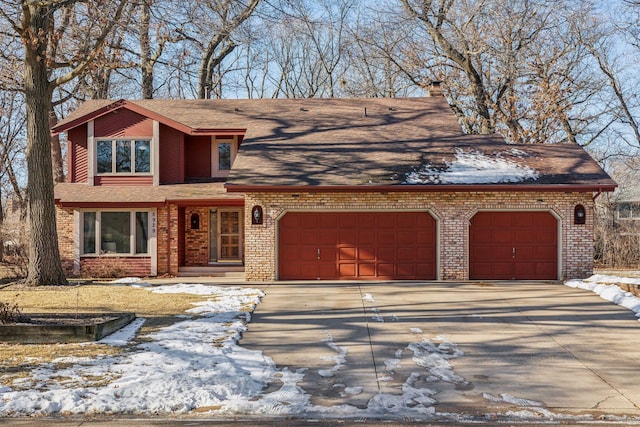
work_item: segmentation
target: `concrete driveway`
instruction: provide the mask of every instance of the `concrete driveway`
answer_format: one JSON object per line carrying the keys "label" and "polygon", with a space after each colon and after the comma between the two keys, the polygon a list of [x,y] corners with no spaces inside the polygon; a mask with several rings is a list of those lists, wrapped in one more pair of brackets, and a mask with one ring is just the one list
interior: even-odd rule
{"label": "concrete driveway", "polygon": [[379,394],[416,396],[415,405],[422,401],[440,412],[478,416],[528,410],[534,416],[550,417],[554,414],[592,414],[595,418],[608,414],[640,416],[640,323],[630,311],[603,300],[594,294],[555,283],[331,283],[305,282],[266,285],[266,295],[255,311],[251,322],[240,343],[243,347],[262,351],[273,359],[279,368],[304,369],[304,378],[298,385],[311,396],[311,404],[327,406],[347,404],[366,408]]}

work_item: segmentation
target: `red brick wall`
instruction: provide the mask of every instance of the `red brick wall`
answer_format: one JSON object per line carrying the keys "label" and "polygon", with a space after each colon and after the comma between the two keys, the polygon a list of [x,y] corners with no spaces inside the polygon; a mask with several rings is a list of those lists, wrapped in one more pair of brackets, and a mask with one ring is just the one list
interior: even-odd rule
{"label": "red brick wall", "polygon": [[[558,220],[562,240],[559,263],[561,270],[559,279],[584,277],[592,274],[593,264],[593,202],[591,193],[478,193],[302,193],[295,195],[288,193],[253,193],[245,195],[245,272],[247,280],[275,281],[277,273],[276,228],[278,219],[288,210],[340,210],[344,211],[365,210],[428,210],[438,220],[439,234],[439,280],[467,280],[469,275],[468,269],[469,243],[468,237],[469,221],[478,210],[541,210],[551,212]],[[573,225],[573,209],[576,204],[583,204],[587,210],[587,223],[583,225]],[[264,225],[251,225],[250,211],[253,205],[261,205],[264,209]]]}
{"label": "red brick wall", "polygon": [[140,277],[144,277],[149,276],[151,269],[151,257],[110,257],[83,257],[80,261],[80,274],[84,277],[104,278],[133,276]]}
{"label": "red brick wall", "polygon": [[[185,229],[185,266],[207,266],[209,259],[209,208],[186,208],[184,213]],[[195,214],[199,216],[199,229],[192,229],[191,224],[191,216]]]}
{"label": "red brick wall", "polygon": [[64,272],[69,275],[73,274],[74,264],[74,213],[73,209],[64,209],[56,207],[56,216],[59,250]]}

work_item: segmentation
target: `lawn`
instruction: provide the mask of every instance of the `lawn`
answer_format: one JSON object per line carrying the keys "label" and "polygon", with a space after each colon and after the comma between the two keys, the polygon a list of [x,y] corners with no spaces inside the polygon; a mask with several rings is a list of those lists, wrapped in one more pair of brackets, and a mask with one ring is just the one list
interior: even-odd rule
{"label": "lawn", "polygon": [[[146,318],[145,322],[132,346],[145,340],[145,335],[181,320],[177,315],[183,315],[186,310],[192,308],[194,303],[202,300],[202,296],[187,294],[166,294],[152,293],[145,289],[128,286],[100,285],[84,285],[28,288],[15,285],[10,285],[0,290],[0,301],[12,305],[16,302],[23,314],[34,313],[51,313],[134,312],[136,316]],[[4,375],[0,376],[0,385],[8,385],[15,379],[28,375],[35,366],[63,357],[89,357],[110,356],[129,351],[127,347],[117,347],[93,343],[89,345],[83,343],[73,344],[44,344],[0,344],[0,370]]]}

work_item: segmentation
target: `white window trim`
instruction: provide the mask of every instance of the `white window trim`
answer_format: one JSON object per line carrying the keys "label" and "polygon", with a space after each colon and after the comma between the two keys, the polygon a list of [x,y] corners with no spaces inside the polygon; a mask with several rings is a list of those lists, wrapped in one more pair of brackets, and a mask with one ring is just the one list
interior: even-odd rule
{"label": "white window trim", "polygon": [[231,143],[231,169],[235,160],[237,154],[238,148],[238,141],[237,136],[228,136],[220,137],[212,136],[211,143],[211,177],[224,178],[228,177],[230,170],[218,170],[219,159],[218,150],[218,145],[222,143]]}
{"label": "white window trim", "polygon": [[[127,137],[119,138],[93,137],[93,141],[92,145],[93,151],[91,155],[93,160],[94,174],[96,176],[155,176],[154,173],[156,161],[154,156],[157,151],[155,148],[154,137]],[[135,147],[134,145],[136,141],[149,141],[149,147],[151,151],[149,155],[150,167],[150,172],[116,172],[116,156],[113,154],[116,152],[115,147],[117,141],[128,141],[132,142],[131,157],[131,161],[132,169],[135,168]],[[98,172],[97,145],[103,141],[110,141],[112,144],[112,156],[111,160],[112,164],[111,172]]]}
{"label": "white window trim", "polygon": [[[156,237],[157,231],[157,217],[155,209],[86,209],[78,211],[77,234],[76,247],[75,251],[78,255],[78,259],[81,257],[135,257],[152,258],[152,270],[157,270],[157,241]],[[100,241],[101,231],[101,214],[104,212],[128,212],[130,215],[130,253],[101,253]],[[135,230],[136,228],[135,215],[138,212],[149,212],[148,222],[147,253],[135,253]],[[83,249],[84,237],[84,212],[96,212],[95,243],[95,253],[84,253]]]}

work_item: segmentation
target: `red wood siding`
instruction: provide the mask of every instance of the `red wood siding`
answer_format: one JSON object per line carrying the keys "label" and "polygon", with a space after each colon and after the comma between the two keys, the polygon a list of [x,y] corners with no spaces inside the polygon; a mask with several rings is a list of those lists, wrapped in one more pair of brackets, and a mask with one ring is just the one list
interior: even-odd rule
{"label": "red wood siding", "polygon": [[160,163],[159,167],[160,171],[160,184],[180,183],[184,181],[185,174],[184,169],[184,135],[182,132],[161,124],[160,127],[160,151],[159,153]]}
{"label": "red wood siding", "polygon": [[108,257],[89,257],[81,258],[80,263],[81,274],[86,277],[121,277],[132,276],[145,277],[151,274],[151,257],[116,257],[110,256]]}
{"label": "red wood siding", "polygon": [[69,150],[68,151],[68,177],[67,182],[76,183],[88,183],[88,168],[87,129],[87,124],[69,130],[67,137]]}
{"label": "red wood siding", "polygon": [[106,137],[120,138],[133,137],[153,137],[153,120],[139,114],[126,109],[121,109],[111,113],[97,118],[94,123],[94,136],[99,138]]}
{"label": "red wood siding", "polygon": [[153,177],[145,175],[146,176],[138,176],[134,175],[120,176],[103,175],[99,176],[94,176],[94,185],[97,186],[149,186],[153,185]]}
{"label": "red wood siding", "polygon": [[557,221],[549,212],[479,212],[471,220],[469,239],[470,246],[469,279],[498,280],[558,280]]}
{"label": "red wood siding", "polygon": [[211,136],[187,136],[185,139],[185,146],[184,150],[185,154],[185,178],[196,178],[211,177]]}
{"label": "red wood siding", "polygon": [[436,279],[436,223],[432,216],[425,212],[371,212],[301,213],[293,212],[285,215],[279,222],[278,248],[279,262],[279,276],[280,280],[312,279],[350,279],[371,280]]}

